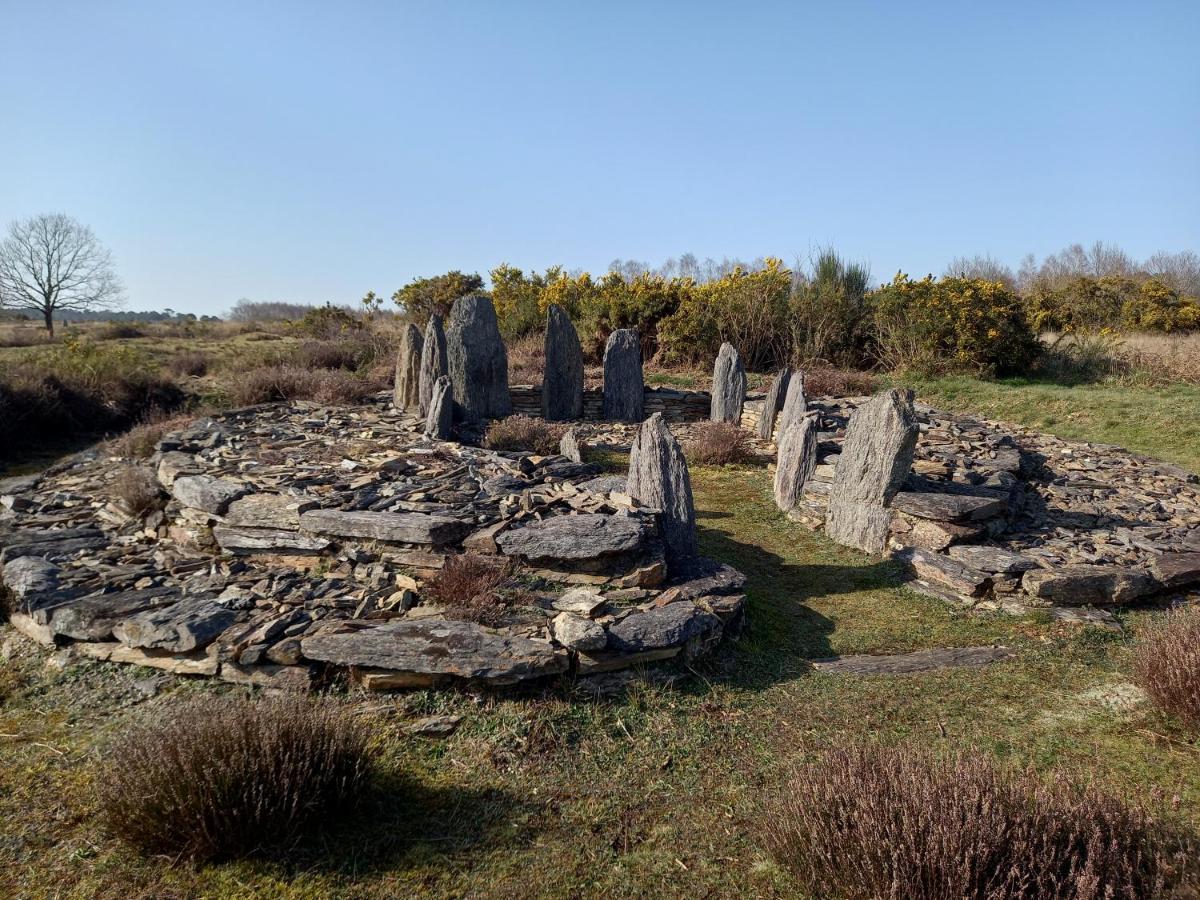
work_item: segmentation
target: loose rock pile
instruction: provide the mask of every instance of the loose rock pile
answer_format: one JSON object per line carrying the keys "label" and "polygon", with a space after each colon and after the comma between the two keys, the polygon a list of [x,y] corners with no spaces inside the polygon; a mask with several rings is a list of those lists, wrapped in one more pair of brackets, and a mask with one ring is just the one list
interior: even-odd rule
{"label": "loose rock pile", "polygon": [[[205,419],[165,438],[149,462],[166,504],[142,519],[120,500],[129,465],[93,450],[35,477],[0,482],[0,557],[16,628],[45,644],[69,644],[83,655],[274,687],[301,688],[339,671],[370,690],[467,680],[496,686],[567,673],[586,675],[679,655],[699,655],[741,624],[744,577],[729,567],[699,558],[669,566],[659,512],[625,493],[625,480],[564,457],[503,453],[425,438],[421,416],[392,408],[385,397],[368,406],[332,409],[305,402],[252,408]],[[470,551],[516,563],[528,602],[510,609],[496,629],[458,619],[422,599],[422,587],[453,555]]]}

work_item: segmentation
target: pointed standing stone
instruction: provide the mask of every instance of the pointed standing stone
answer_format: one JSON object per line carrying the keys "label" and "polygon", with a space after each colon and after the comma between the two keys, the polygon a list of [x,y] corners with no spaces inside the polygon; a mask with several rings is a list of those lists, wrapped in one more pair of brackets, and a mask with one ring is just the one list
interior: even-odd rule
{"label": "pointed standing stone", "polygon": [[426,436],[441,440],[447,440],[452,436],[453,418],[453,391],[450,378],[445,375],[439,377],[433,386],[424,432]]}
{"label": "pointed standing stone", "polygon": [[565,432],[560,440],[559,449],[560,454],[573,462],[582,463],[582,449],[578,439],[576,429],[572,427]]}
{"label": "pointed standing stone", "polygon": [[838,543],[872,553],[879,553],[885,546],[891,520],[891,511],[887,508],[911,469],[915,448],[919,433],[911,392],[892,389],[876,396],[858,408],[851,416],[829,495],[829,508],[825,526],[827,534]]}
{"label": "pointed standing stone", "polygon": [[408,324],[403,333],[397,357],[394,388],[393,403],[397,409],[416,411],[419,407],[419,378],[422,355],[423,338],[420,331],[415,324]]}
{"label": "pointed standing stone", "polygon": [[620,329],[613,332],[608,339],[604,356],[603,419],[627,422],[641,422],[644,417],[644,385],[640,341],[636,331],[629,329]]}
{"label": "pointed standing stone", "polygon": [[661,510],[660,520],[669,570],[677,570],[696,556],[695,512],[688,467],[681,448],[664,421],[661,413],[655,413],[641,425],[634,439],[630,455],[628,493],[642,504]]}
{"label": "pointed standing stone", "polygon": [[422,415],[427,415],[435,384],[440,377],[448,374],[446,339],[441,314],[435,313],[430,318],[426,327],[419,374],[419,408]]}
{"label": "pointed standing stone", "polygon": [[773,436],[776,419],[786,397],[792,371],[790,367],[785,367],[778,372],[773,380],[765,399],[756,432],[757,436],[764,441],[770,441]]}
{"label": "pointed standing stone", "polygon": [[542,404],[543,418],[547,421],[572,421],[582,418],[583,398],[583,356],[577,332],[566,311],[557,305],[551,305],[548,310],[544,342],[544,354],[545,358],[542,391]]}
{"label": "pointed standing stone", "polygon": [[452,384],[456,415],[464,421],[476,423],[506,417],[512,410],[508,381],[507,353],[500,334],[493,304],[488,297],[476,293],[459,298],[452,307],[446,335],[448,371]]}
{"label": "pointed standing stone", "polygon": [[795,508],[805,485],[815,469],[817,458],[817,428],[815,416],[806,416],[800,422],[791,424],[787,430],[781,433],[778,444],[777,465],[774,480],[774,497],[777,507],[785,513]]}
{"label": "pointed standing stone", "polygon": [[729,342],[723,342],[720,348],[714,367],[710,413],[710,421],[739,424],[747,388],[747,380],[744,366],[739,353]]}
{"label": "pointed standing stone", "polygon": [[807,403],[805,395],[805,380],[803,371],[795,371],[791,376],[788,382],[785,398],[779,418],[779,433],[781,434],[794,423],[800,421],[807,411]]}

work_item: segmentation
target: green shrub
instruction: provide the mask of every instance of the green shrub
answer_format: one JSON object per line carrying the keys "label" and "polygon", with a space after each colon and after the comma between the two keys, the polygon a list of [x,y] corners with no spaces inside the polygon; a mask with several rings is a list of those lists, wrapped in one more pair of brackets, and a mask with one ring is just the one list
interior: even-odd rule
{"label": "green shrub", "polygon": [[958,372],[992,376],[1026,371],[1041,349],[1027,320],[1021,299],[999,282],[957,278],[911,280],[899,273],[892,282],[871,295],[874,340],[879,358],[888,369],[933,375]]}
{"label": "green shrub", "polygon": [[866,361],[869,332],[867,297],[870,275],[866,266],[858,263],[846,263],[832,250],[827,249],[818,255],[810,277],[798,278],[791,299],[791,320],[792,362],[805,367],[819,361],[826,366],[860,366]]}
{"label": "green shrub", "polygon": [[462,296],[483,291],[483,279],[477,274],[467,274],[454,270],[438,276],[415,279],[393,293],[392,299],[404,314],[420,323],[424,323],[434,313],[446,315],[455,300]]}
{"label": "green shrub", "polygon": [[304,832],[317,829],[355,800],[369,772],[368,729],[364,720],[354,719],[332,702],[288,695],[276,698],[209,697],[179,703],[151,721],[131,729],[110,749],[109,761],[97,781],[101,813],[110,831],[144,853],[212,860],[287,850]]}
{"label": "green shrub", "polygon": [[305,313],[303,317],[294,323],[295,330],[307,336],[325,340],[335,340],[346,333],[360,330],[365,327],[361,319],[345,308],[328,304],[314,308]]}

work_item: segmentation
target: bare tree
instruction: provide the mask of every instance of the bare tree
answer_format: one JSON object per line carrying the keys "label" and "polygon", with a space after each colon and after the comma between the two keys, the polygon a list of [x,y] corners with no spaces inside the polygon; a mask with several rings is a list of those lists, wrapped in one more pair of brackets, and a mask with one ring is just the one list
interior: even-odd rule
{"label": "bare tree", "polygon": [[1144,264],[1144,268],[1151,274],[1186,296],[1200,297],[1200,255],[1192,251],[1182,251],[1178,253],[1160,252],[1151,256]]}
{"label": "bare tree", "polygon": [[8,235],[0,245],[0,305],[41,312],[48,332],[53,336],[55,314],[63,312],[83,312],[119,306],[123,298],[122,286],[115,273],[110,253],[99,243],[91,229],[64,214],[45,214],[12,223]]}
{"label": "bare tree", "polygon": [[969,257],[963,256],[954,257],[943,272],[943,277],[961,277],[1002,283],[1011,290],[1016,284],[1016,278],[1011,268],[999,260],[987,254],[980,254]]}

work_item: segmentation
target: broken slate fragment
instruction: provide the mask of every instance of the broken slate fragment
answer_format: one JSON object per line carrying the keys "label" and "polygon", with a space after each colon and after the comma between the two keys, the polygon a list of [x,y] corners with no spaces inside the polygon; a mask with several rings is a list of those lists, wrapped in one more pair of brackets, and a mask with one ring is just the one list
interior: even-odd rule
{"label": "broken slate fragment", "polygon": [[692,638],[721,628],[721,621],[716,615],[707,612],[690,603],[678,602],[659,607],[637,611],[609,627],[610,647],[625,652],[634,652],[682,645]]}
{"label": "broken slate fragment", "polygon": [[238,612],[206,598],[189,598],[166,607],[148,610],[118,622],[113,629],[113,635],[125,645],[134,648],[166,650],[176,652],[187,652],[204,648],[242,616]]}
{"label": "broken slate fragment", "polygon": [[182,506],[194,508],[215,515],[223,515],[233,501],[249,493],[249,489],[246,485],[205,475],[181,475],[175,479],[171,486],[171,494]]}

